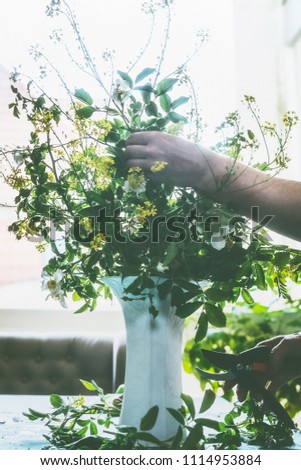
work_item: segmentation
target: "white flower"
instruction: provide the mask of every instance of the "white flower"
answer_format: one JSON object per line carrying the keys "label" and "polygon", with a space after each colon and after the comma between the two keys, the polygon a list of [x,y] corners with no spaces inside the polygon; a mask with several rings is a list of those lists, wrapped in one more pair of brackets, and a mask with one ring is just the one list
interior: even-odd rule
{"label": "white flower", "polygon": [[169,269],[168,266],[164,266],[164,264],[160,262],[157,265],[156,270],[161,273],[163,273]]}
{"label": "white flower", "polygon": [[203,280],[198,282],[198,286],[203,290],[207,288],[208,286],[212,284],[213,283],[209,280],[205,279]]}
{"label": "white flower", "polygon": [[13,150],[13,155],[14,161],[17,166],[20,166],[23,162],[23,156],[22,152],[21,152],[17,150],[15,150],[14,152]]}
{"label": "white flower", "polygon": [[145,192],[146,186],[146,185],[145,181],[143,181],[136,185],[137,184],[133,185],[132,186],[131,181],[127,180],[126,180],[124,184],[124,191],[127,192],[133,192],[137,194],[142,193],[140,192]]}
{"label": "white flower", "polygon": [[219,232],[215,232],[217,233],[213,233],[211,237],[211,245],[214,249],[219,251],[226,247],[226,237],[222,236]]}
{"label": "white flower", "polygon": [[123,104],[130,96],[131,94],[131,89],[129,85],[125,80],[119,79],[115,82],[115,86],[113,90],[112,97],[114,101],[117,101]]}
{"label": "white flower", "polygon": [[61,270],[57,270],[55,273],[51,274],[44,272],[42,275],[43,280],[42,281],[42,290],[48,290],[49,292],[48,297],[47,295],[46,300],[50,297],[51,297],[59,301],[61,305],[65,308],[67,308],[67,305],[65,300],[64,293],[61,288],[61,282],[63,278],[63,273]]}

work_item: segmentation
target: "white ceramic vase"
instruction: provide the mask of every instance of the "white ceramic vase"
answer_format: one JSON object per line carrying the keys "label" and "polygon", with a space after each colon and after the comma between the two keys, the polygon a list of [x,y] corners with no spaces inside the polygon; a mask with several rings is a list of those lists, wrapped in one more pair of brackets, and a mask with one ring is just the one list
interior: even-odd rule
{"label": "white ceramic vase", "polygon": [[[153,298],[152,302],[159,312],[155,319],[149,312],[150,302],[148,297],[142,300],[124,293],[124,289],[136,278],[131,276],[123,279],[119,277],[111,277],[103,280],[109,286],[120,302],[124,316],[126,329],[126,356],[125,389],[120,424],[140,428],[141,418],[156,404],[159,408],[159,414],[155,425],[150,432],[156,437],[161,440],[169,439],[176,434],[179,425],[166,408],[178,409],[181,405],[182,378],[182,346],[183,320],[175,315],[175,308],[171,306],[170,294],[163,301],[159,298],[157,289],[152,289]],[[153,278],[156,284],[164,281],[164,278]],[[134,300],[122,299],[126,296]]]}

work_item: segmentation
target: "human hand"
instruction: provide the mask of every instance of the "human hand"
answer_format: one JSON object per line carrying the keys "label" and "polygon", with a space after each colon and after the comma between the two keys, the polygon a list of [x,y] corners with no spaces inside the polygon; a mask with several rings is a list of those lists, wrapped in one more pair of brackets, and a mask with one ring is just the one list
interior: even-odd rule
{"label": "human hand", "polygon": [[[162,132],[152,131],[143,131],[131,135],[126,142],[127,167],[140,167],[147,176],[156,181],[169,183],[175,185],[185,187],[187,186],[206,190],[206,176],[209,167],[206,163],[206,158],[204,153],[200,147],[179,137],[169,135]],[[152,172],[152,166],[157,162],[165,162],[166,166],[163,170],[156,172]]]}
{"label": "human hand", "polygon": [[[301,332],[297,333],[284,336],[278,336],[261,342],[256,346],[266,346],[271,348],[267,369],[264,373],[262,372],[257,375],[258,380],[264,385],[268,384],[266,388],[274,394],[279,388],[290,380],[301,376]],[[237,397],[239,401],[245,401],[248,391],[249,390],[238,384],[237,389]],[[225,385],[225,390],[228,390],[235,385],[233,382],[229,381]]]}

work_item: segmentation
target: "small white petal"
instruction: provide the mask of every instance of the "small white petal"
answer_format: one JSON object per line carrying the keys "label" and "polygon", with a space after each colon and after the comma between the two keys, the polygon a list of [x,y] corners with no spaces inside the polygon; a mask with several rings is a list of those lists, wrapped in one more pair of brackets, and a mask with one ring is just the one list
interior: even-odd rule
{"label": "small white petal", "polygon": [[215,249],[219,251],[226,247],[226,238],[222,237],[219,233],[216,233],[212,235],[211,240],[211,246]]}

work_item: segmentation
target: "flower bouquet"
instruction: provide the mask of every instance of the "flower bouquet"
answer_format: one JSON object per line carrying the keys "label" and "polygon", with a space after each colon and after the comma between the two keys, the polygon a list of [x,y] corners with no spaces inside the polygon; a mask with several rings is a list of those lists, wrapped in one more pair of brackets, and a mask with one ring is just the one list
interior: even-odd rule
{"label": "flower bouquet", "polygon": [[[147,301],[148,310],[153,319],[159,316],[158,303],[167,299],[176,317],[183,320],[196,312],[195,342],[201,341],[207,335],[208,325],[223,327],[226,323],[225,306],[241,299],[248,304],[253,304],[252,289],[278,289],[280,296],[289,297],[286,287],[287,278],[297,280],[300,271],[301,257],[298,251],[290,247],[273,245],[263,227],[256,225],[190,187],[177,187],[145,175],[139,166],[127,169],[125,154],[126,141],[132,133],[143,131],[163,132],[188,138],[198,144],[201,136],[201,118],[195,90],[189,74],[188,63],[206,39],[201,35],[196,51],[172,73],[162,76],[162,69],[167,47],[172,1],[143,4],[154,24],[157,8],[165,10],[167,29],[157,65],[138,69],[143,52],[126,71],[114,70],[108,80],[99,73],[82,37],[73,12],[65,0],[52,0],[47,9],[48,16],[64,15],[73,31],[84,61],[77,65],[98,83],[98,92],[94,98],[85,88],[70,89],[61,74],[39,49],[33,51],[36,59],[44,61],[57,75],[66,93],[68,104],[63,105],[46,91],[38,81],[30,79],[25,93],[18,85],[19,73],[12,74],[12,90],[16,99],[9,105],[17,119],[23,112],[32,126],[28,144],[22,148],[2,149],[2,156],[9,164],[9,171],[3,174],[5,181],[17,191],[16,202],[18,219],[8,228],[19,238],[36,237],[38,251],[50,249],[52,254],[42,273],[42,288],[65,307],[68,292],[81,304],[76,313],[95,309],[99,296],[111,296],[108,279],[127,279],[121,294],[121,301]],[[293,112],[284,116],[284,128],[281,132],[273,123],[261,123],[254,97],[246,96],[244,102],[255,119],[257,131],[243,128],[238,112],[230,113],[217,131],[219,138],[215,148],[233,157],[233,168],[237,160],[247,159],[250,163],[274,175],[288,164],[286,146],[292,128],[298,119]],[[270,136],[278,143],[275,154],[268,153],[267,161],[256,164],[254,156],[262,140],[266,149]],[[153,174],[166,171],[166,161],[158,161],[150,168]],[[222,190],[229,181],[226,174],[223,181],[217,181],[217,190]],[[57,44],[64,46],[63,38],[56,33]],[[105,61],[113,61],[108,51],[104,55]]]}

